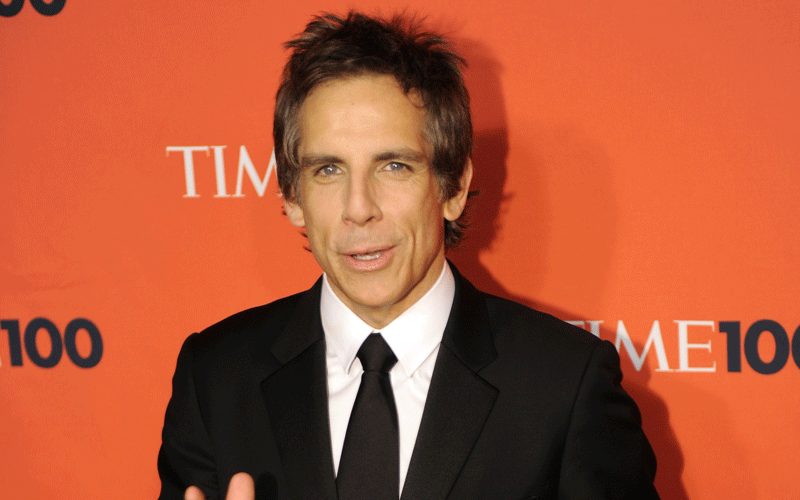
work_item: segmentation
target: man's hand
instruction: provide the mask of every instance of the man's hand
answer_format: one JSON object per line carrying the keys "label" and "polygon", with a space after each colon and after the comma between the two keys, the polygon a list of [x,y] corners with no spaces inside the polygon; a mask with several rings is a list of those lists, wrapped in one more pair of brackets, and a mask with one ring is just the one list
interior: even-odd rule
{"label": "man's hand", "polygon": [[[226,500],[255,500],[255,491],[254,482],[251,476],[243,471],[234,475],[231,479],[226,497]],[[184,500],[206,500],[201,490],[195,486],[191,486],[185,491]]]}

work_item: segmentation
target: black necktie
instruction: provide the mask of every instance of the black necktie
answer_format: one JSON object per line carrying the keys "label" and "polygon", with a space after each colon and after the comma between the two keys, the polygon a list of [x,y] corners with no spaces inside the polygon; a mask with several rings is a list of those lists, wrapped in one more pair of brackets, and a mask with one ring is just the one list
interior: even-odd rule
{"label": "black necktie", "polygon": [[399,496],[399,452],[397,412],[388,373],[398,360],[380,334],[374,332],[364,341],[357,355],[364,371],[349,421],[336,479],[339,500],[397,500]]}

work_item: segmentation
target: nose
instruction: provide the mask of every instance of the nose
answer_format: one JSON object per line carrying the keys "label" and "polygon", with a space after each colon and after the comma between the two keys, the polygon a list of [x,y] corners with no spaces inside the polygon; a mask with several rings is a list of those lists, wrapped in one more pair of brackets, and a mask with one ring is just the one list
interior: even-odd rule
{"label": "nose", "polygon": [[349,184],[345,194],[346,198],[342,217],[344,222],[350,223],[361,226],[375,220],[381,220],[382,214],[378,201],[379,196],[376,184],[367,174],[363,176],[351,176],[349,180]]}

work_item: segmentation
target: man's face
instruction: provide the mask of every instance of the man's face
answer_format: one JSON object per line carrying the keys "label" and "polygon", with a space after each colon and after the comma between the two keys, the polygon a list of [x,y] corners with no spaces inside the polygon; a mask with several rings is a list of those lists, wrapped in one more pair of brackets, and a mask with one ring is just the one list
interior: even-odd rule
{"label": "man's face", "polygon": [[430,165],[431,147],[425,135],[425,112],[413,93],[406,95],[392,76],[369,75],[336,80],[322,84],[310,92],[301,109],[299,156],[301,169],[295,202],[285,202],[286,212],[293,225],[304,227],[313,253],[338,297],[363,320],[375,328],[382,328],[425,294],[435,282],[444,264],[443,219],[456,220],[463,210],[472,168],[467,164],[461,192],[452,199],[442,202],[438,184]]}

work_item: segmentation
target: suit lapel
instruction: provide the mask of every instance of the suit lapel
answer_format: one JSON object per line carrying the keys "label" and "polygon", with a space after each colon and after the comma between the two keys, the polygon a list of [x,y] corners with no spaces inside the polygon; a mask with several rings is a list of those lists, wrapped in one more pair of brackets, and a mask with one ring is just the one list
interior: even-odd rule
{"label": "suit lapel", "polygon": [[282,365],[262,382],[262,390],[266,403],[270,422],[293,497],[304,499],[326,499],[333,500],[337,498],[331,446],[328,410],[324,336],[319,313],[320,281],[300,299],[289,323],[273,345],[271,352]]}
{"label": "suit lapel", "polygon": [[478,372],[497,357],[492,339],[485,303],[481,294],[451,266],[456,278],[456,294],[434,370],[418,435],[402,494],[402,499],[445,499],[452,488],[480,434],[497,397],[499,391],[479,376]]}

